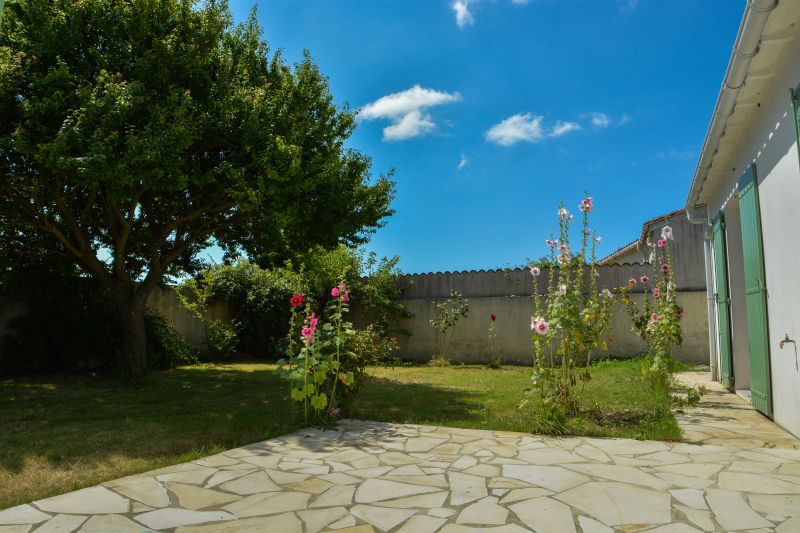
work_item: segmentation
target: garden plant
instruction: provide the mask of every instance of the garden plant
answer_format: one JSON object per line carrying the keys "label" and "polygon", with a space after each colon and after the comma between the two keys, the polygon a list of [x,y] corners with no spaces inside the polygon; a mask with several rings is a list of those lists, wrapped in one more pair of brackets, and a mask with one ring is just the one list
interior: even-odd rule
{"label": "garden plant", "polygon": [[498,354],[496,322],[497,317],[493,312],[490,316],[490,321],[488,337],[489,351],[489,356],[487,366],[490,368],[496,369],[500,368],[502,363],[500,355]]}
{"label": "garden plant", "polygon": [[465,318],[469,315],[470,309],[469,301],[457,290],[450,290],[450,298],[436,303],[436,310],[429,323],[435,328],[437,333],[436,346],[436,352],[432,358],[431,364],[436,365],[449,365],[449,350],[453,340],[457,326],[461,318]]}
{"label": "garden plant", "polygon": [[[633,330],[647,345],[642,373],[649,377],[653,389],[662,396],[668,396],[671,389],[679,389],[682,394],[676,397],[677,403],[696,404],[705,391],[703,387],[681,387],[671,379],[677,365],[672,356],[673,348],[682,344],[681,321],[684,311],[677,301],[677,286],[672,261],[671,243],[673,239],[673,229],[668,225],[664,225],[659,238],[654,243],[654,235],[650,233],[647,239],[647,245],[651,250],[652,276],[643,275],[639,279],[631,278],[627,287],[621,288],[622,298],[631,320]],[[630,294],[637,287],[641,287],[643,295],[640,304]]]}
{"label": "garden plant", "polygon": [[[571,246],[571,227],[574,217],[562,204],[558,210],[559,236],[545,241],[551,250],[546,262],[538,262],[530,266],[534,289],[534,315],[530,318],[533,336],[534,368],[532,378],[533,387],[527,390],[523,406],[533,399],[540,410],[543,418],[556,422],[575,412],[579,408],[573,389],[579,381],[584,382],[591,380],[589,370],[593,350],[605,345],[604,336],[610,324],[611,308],[617,299],[609,289],[599,290],[595,247],[601,238],[589,228],[589,216],[594,208],[593,199],[587,195],[577,207],[582,214],[579,244],[575,250]],[[548,279],[540,295],[540,279],[544,265],[548,265]]]}
{"label": "garden plant", "polygon": [[[291,313],[289,332],[285,358],[278,361],[276,372],[290,383],[290,396],[295,406],[300,406],[304,423],[317,423],[328,426],[346,411],[355,395],[363,387],[369,376],[366,367],[384,362],[397,347],[396,338],[387,339],[382,329],[373,325],[359,332],[347,318],[351,298],[350,287],[343,281],[330,290],[330,298],[323,312],[323,318],[319,317],[310,302],[306,301],[301,293],[294,294],[290,299]],[[293,415],[299,410],[292,408]]]}

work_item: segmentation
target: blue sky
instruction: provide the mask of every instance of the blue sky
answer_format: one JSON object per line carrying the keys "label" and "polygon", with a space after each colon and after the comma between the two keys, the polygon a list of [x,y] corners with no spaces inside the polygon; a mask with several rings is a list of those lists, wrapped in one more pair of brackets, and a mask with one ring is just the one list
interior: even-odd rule
{"label": "blue sky", "polygon": [[744,8],[744,1],[555,0],[229,0],[237,21],[245,18],[254,4],[272,50],[281,49],[286,59],[296,63],[307,48],[329,80],[336,101],[361,110],[360,125],[348,144],[373,158],[375,175],[396,169],[397,194],[394,214],[367,247],[381,255],[399,255],[406,273],[516,266],[546,253],[545,239],[556,229],[556,208],[562,198],[572,210],[588,189],[596,204],[591,227],[605,237],[598,251],[602,256],[637,237],[642,221],[682,207]]}

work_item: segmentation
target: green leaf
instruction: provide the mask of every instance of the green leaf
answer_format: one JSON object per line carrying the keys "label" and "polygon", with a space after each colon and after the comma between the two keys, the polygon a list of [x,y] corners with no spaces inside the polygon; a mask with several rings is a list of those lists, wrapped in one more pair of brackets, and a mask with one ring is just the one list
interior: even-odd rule
{"label": "green leaf", "polygon": [[321,393],[312,397],[310,402],[312,406],[317,410],[324,410],[328,403],[327,397],[325,393]]}
{"label": "green leaf", "polygon": [[292,388],[291,392],[291,396],[293,400],[297,401],[301,401],[307,397],[306,393],[301,389]]}

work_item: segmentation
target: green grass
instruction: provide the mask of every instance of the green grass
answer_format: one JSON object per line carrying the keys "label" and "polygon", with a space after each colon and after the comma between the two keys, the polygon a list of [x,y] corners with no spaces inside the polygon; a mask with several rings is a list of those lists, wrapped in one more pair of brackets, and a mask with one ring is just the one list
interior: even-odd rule
{"label": "green grass", "polygon": [[[273,365],[248,363],[224,365],[201,365],[154,373],[137,386],[95,376],[75,374],[0,380],[0,509],[123,476],[189,460],[293,431],[285,401],[286,385],[272,374]],[[375,377],[355,403],[353,418],[530,432],[541,428],[531,412],[517,409],[523,390],[529,383],[530,369],[513,366],[491,371],[481,366],[375,368]],[[593,379],[581,394],[582,414],[567,421],[567,430],[576,434],[671,440],[680,438],[674,417],[654,399],[640,373],[639,360],[596,364],[593,370]]]}
{"label": "green grass", "polygon": [[[496,370],[474,365],[455,366],[448,367],[403,366],[392,369],[377,369],[373,382],[359,397],[351,416],[358,418],[394,422],[445,425],[459,427],[541,433],[549,432],[547,425],[538,420],[532,408],[518,408],[524,390],[531,385],[529,368],[506,366]],[[577,388],[581,409],[579,414],[566,420],[564,430],[569,434],[610,437],[625,437],[660,440],[679,440],[680,432],[666,402],[651,393],[648,382],[641,374],[641,359],[618,361],[601,361],[593,365],[592,380],[583,387]]]}

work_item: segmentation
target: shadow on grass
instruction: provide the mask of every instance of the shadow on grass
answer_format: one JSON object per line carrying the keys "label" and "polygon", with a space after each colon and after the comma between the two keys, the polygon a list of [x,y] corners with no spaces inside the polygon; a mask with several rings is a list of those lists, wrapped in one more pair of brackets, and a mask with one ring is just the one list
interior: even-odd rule
{"label": "shadow on grass", "polygon": [[486,392],[437,386],[410,382],[401,382],[390,379],[377,377],[372,379],[357,398],[349,414],[351,418],[399,423],[429,424],[438,425],[465,422],[467,427],[477,427],[485,414],[485,404]]}
{"label": "shadow on grass", "polygon": [[[70,469],[74,464],[91,465],[111,461],[138,460],[159,461],[184,455],[192,459],[211,451],[219,451],[258,442],[299,429],[303,426],[302,419],[291,421],[287,383],[275,376],[271,369],[241,369],[232,365],[189,367],[154,373],[140,383],[134,384],[83,374],[6,379],[0,382],[0,420],[4,421],[0,441],[0,468],[15,474],[22,473],[32,457],[54,469]],[[349,417],[385,421],[434,423],[431,406],[435,404],[438,420],[468,418],[474,410],[477,394],[421,384],[398,383],[385,379],[374,379],[358,399]]]}

